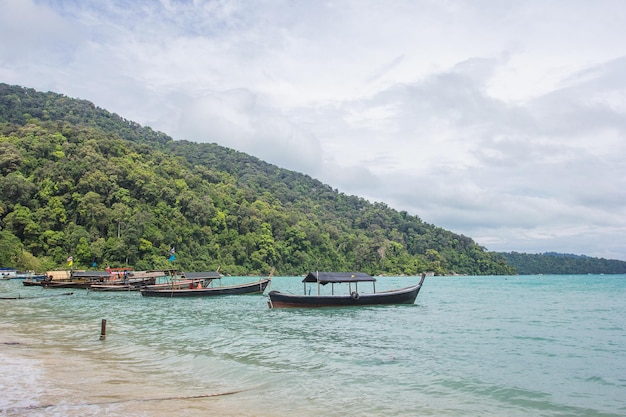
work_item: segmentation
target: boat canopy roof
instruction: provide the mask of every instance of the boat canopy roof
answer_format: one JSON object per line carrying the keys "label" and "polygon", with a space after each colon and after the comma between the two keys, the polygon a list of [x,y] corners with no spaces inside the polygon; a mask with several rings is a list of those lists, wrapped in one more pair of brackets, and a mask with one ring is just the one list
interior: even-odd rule
{"label": "boat canopy roof", "polygon": [[323,285],[329,283],[352,282],[376,282],[375,278],[365,273],[359,272],[310,272],[305,277],[302,282],[318,282]]}
{"label": "boat canopy roof", "polygon": [[207,271],[205,272],[186,272],[184,273],[184,277],[188,279],[219,279],[223,276],[216,271]]}

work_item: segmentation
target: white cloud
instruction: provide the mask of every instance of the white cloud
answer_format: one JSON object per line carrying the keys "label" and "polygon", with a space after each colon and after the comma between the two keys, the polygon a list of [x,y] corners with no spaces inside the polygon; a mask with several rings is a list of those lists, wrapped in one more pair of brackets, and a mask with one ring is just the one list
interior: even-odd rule
{"label": "white cloud", "polygon": [[618,0],[578,1],[473,2],[423,0],[308,2],[264,0],[99,2],[0,0],[0,81],[91,100],[99,106],[182,139],[213,142],[243,151],[275,164],[312,175],[334,187],[417,215],[426,221],[473,238],[490,249],[540,252],[551,250],[626,259],[626,174],[623,162],[626,155],[626,44],[626,4]]}
{"label": "white cloud", "polygon": [[156,123],[175,137],[201,142],[215,142],[228,147],[245,151],[260,158],[278,163],[287,169],[310,172],[315,170],[321,159],[321,148],[317,140],[292,124],[287,118],[281,115],[280,111],[263,102],[262,98],[244,89],[209,93],[186,102],[178,102],[176,110]]}

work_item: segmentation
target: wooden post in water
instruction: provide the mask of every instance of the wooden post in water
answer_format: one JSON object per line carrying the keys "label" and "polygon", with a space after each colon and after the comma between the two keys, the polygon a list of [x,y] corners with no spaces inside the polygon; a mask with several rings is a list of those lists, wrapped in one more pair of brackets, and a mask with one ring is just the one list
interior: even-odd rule
{"label": "wooden post in water", "polygon": [[101,329],[100,340],[104,340],[106,337],[106,324],[107,320],[106,319],[102,319],[101,325]]}

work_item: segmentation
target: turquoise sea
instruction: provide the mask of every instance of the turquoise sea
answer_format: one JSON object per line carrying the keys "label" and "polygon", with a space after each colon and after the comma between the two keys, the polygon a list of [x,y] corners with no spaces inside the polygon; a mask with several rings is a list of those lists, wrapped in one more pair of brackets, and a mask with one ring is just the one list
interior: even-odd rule
{"label": "turquoise sea", "polygon": [[[138,293],[103,293],[75,290],[72,296],[0,301],[0,415],[204,416],[209,415],[274,416],[626,416],[626,275],[545,276],[428,277],[414,305],[329,309],[268,309],[265,296],[253,295],[189,299],[144,298]],[[23,287],[21,281],[0,281],[0,297],[54,294],[68,290]],[[376,290],[407,286],[419,281],[419,277],[379,277]],[[271,288],[302,293],[301,277],[274,277]],[[107,320],[107,339],[99,339],[102,318]],[[223,284],[256,278],[230,277]],[[228,396],[203,396],[241,391]]]}

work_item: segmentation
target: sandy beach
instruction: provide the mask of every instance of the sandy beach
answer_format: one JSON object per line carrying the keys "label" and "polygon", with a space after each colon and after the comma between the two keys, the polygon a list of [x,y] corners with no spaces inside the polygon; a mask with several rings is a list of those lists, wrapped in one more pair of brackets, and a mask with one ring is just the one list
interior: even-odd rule
{"label": "sandy beach", "polygon": [[172,416],[204,416],[208,415],[233,416],[258,415],[239,402],[236,397],[244,393],[227,394],[230,391],[204,390],[200,387],[187,387],[156,379],[145,373],[138,374],[121,366],[117,366],[114,361],[99,360],[87,351],[70,351],[65,347],[51,348],[49,339],[45,344],[36,336],[19,334],[6,325],[0,325],[0,392],[0,416]]}

